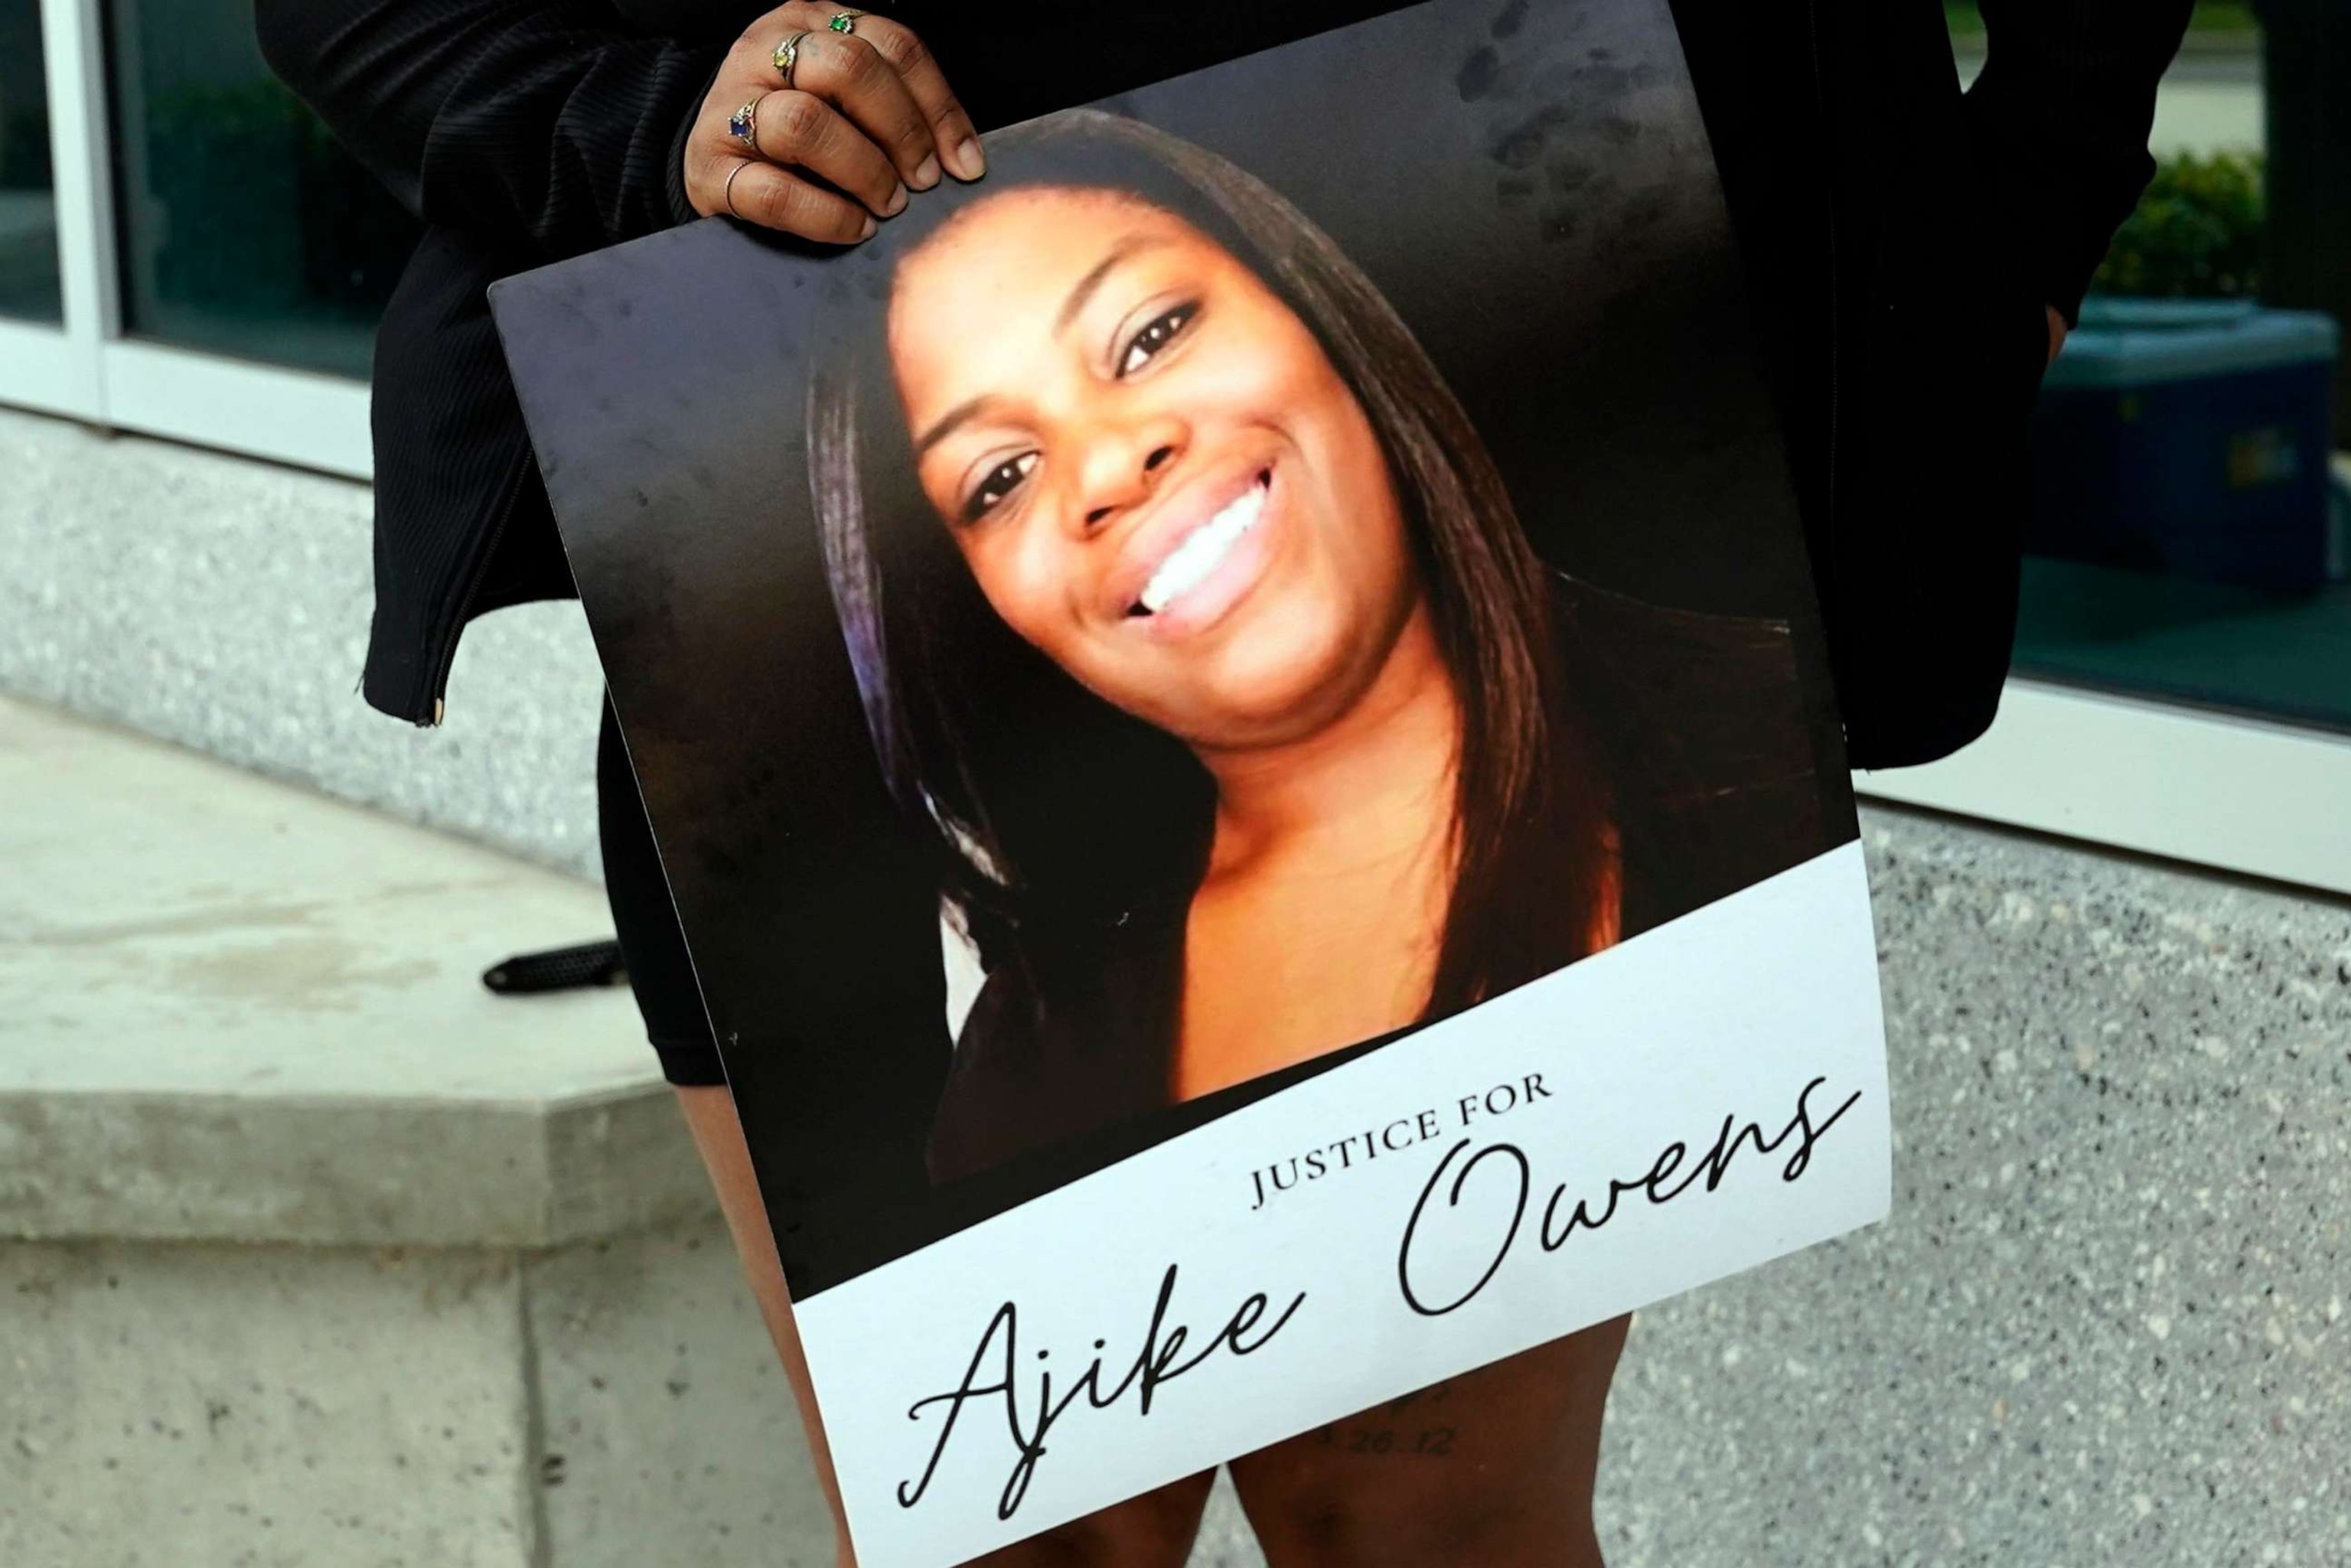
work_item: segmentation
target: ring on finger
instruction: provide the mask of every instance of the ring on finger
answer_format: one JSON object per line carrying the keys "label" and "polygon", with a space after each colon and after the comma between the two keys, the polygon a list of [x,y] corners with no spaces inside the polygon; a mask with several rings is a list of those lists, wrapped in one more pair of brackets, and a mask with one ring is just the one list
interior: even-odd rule
{"label": "ring on finger", "polygon": [[833,14],[827,25],[831,31],[846,36],[853,34],[855,19],[864,16],[867,13],[856,10],[843,10]]}
{"label": "ring on finger", "polygon": [[801,30],[789,35],[778,44],[772,54],[772,63],[787,89],[794,86],[793,74],[796,67],[801,42],[810,36],[809,30]]}
{"label": "ring on finger", "polygon": [[757,112],[759,102],[768,94],[763,92],[748,100],[729,119],[728,132],[746,148],[756,154],[759,152],[758,139]]}
{"label": "ring on finger", "polygon": [[723,200],[728,213],[739,220],[741,215],[735,206],[732,196],[732,185],[735,179],[747,168],[751,166],[748,161],[737,162],[726,178],[723,187]]}

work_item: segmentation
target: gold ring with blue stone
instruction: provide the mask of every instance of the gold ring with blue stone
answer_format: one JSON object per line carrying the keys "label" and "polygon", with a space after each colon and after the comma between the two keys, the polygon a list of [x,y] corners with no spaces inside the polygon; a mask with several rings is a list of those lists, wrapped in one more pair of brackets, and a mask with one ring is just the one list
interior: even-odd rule
{"label": "gold ring with blue stone", "polygon": [[766,94],[762,93],[745,103],[730,119],[728,124],[729,133],[754,153],[758,153],[756,117],[758,104]]}

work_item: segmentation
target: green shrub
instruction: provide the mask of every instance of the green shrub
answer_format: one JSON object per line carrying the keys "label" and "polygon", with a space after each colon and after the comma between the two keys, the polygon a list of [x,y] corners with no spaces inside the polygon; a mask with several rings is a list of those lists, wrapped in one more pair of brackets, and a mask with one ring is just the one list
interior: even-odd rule
{"label": "green shrub", "polygon": [[2093,284],[2100,291],[2134,298],[2255,298],[2260,291],[2264,213],[2262,159],[2259,154],[2221,152],[2204,157],[2184,152],[2164,158],[2145,197],[2119,231]]}

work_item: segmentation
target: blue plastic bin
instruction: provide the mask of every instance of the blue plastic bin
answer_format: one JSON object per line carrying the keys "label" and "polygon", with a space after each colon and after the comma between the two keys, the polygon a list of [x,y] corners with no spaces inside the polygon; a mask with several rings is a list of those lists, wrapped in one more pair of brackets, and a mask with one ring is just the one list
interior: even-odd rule
{"label": "blue plastic bin", "polygon": [[2311,589],[2341,574],[2341,550],[2330,539],[2331,383],[2340,340],[2336,322],[2324,313],[2267,309],[2245,302],[2097,300],[2092,299],[2048,375],[2035,418],[2033,503],[2025,548],[2036,553],[2278,589]]}

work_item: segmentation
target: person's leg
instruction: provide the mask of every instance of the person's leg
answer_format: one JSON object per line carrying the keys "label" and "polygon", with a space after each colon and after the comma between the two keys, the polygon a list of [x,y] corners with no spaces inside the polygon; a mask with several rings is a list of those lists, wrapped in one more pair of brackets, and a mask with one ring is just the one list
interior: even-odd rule
{"label": "person's leg", "polygon": [[1628,1314],[1234,1460],[1229,1466],[1242,1502],[1271,1568],[1424,1568],[1429,1564],[1476,1564],[1478,1568],[1601,1568],[1603,1561],[1591,1513],[1608,1388],[1632,1320]]}
{"label": "person's leg", "polygon": [[[781,1359],[808,1432],[812,1457],[836,1522],[837,1568],[854,1568],[835,1478],[793,1317],[787,1287],[731,1093],[725,1086],[677,1088],[677,1097],[716,1190],[748,1282]],[[1176,1482],[973,1561],[975,1568],[1179,1568],[1189,1553],[1215,1472],[1211,1471]]]}

